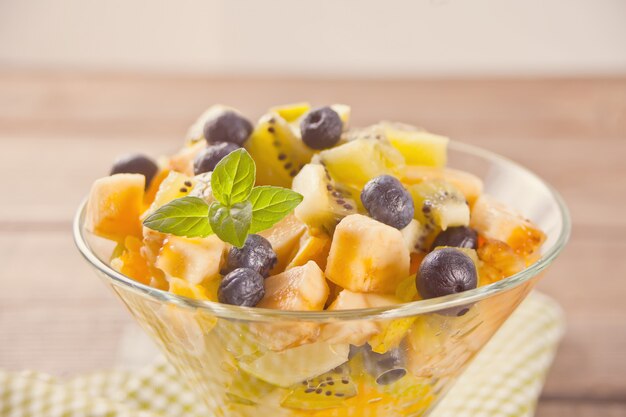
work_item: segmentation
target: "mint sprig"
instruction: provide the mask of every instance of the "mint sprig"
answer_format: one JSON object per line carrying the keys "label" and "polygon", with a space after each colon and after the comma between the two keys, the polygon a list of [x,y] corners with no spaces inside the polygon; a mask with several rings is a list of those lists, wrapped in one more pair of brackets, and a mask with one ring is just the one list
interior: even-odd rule
{"label": "mint sprig", "polygon": [[204,199],[189,196],[173,200],[159,208],[144,220],[144,226],[157,231],[185,237],[205,237],[215,233],[221,240],[242,248],[249,233],[255,233],[269,228],[289,214],[303,199],[302,195],[286,188],[270,186],[254,187],[256,176],[256,169],[254,161],[244,148],[230,153],[218,163],[211,175],[211,187],[213,196],[216,200],[209,205]]}

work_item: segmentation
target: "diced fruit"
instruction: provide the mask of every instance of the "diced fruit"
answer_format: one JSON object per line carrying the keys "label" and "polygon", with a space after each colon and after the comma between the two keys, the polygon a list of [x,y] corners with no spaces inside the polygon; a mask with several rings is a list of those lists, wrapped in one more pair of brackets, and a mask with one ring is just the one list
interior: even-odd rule
{"label": "diced fruit", "polygon": [[144,206],[147,208],[152,204],[161,185],[161,184],[170,173],[170,169],[161,169],[156,175],[153,179],[146,191],[144,197]]}
{"label": "diced fruit", "polygon": [[317,235],[326,234],[331,235],[338,222],[347,215],[356,213],[356,204],[349,194],[339,186],[330,178],[322,165],[312,164],[307,164],[294,179],[292,189],[304,196],[303,201],[295,208],[294,213],[297,218],[308,225],[311,235]]}
{"label": "diced fruit", "polygon": [[475,230],[465,226],[459,226],[457,227],[450,227],[438,234],[432,245],[431,250],[437,247],[442,246],[464,248],[477,249],[478,245],[478,236]]}
{"label": "diced fruit", "polygon": [[234,247],[231,248],[228,255],[225,269],[226,273],[230,272],[238,268],[247,268],[252,269],[261,274],[264,278],[269,276],[270,271],[277,262],[277,257],[269,241],[265,238],[256,234],[252,234],[247,236],[244,246],[242,248]]}
{"label": "diced fruit", "polygon": [[410,274],[415,275],[420,266],[423,259],[426,255],[427,253],[422,251],[418,251],[411,254]]}
{"label": "diced fruit", "polygon": [[145,187],[148,188],[152,180],[158,171],[158,167],[155,161],[145,155],[139,154],[128,154],[120,157],[115,161],[111,170],[110,175],[122,173],[137,174],[145,175]]}
{"label": "diced fruit", "polygon": [[357,292],[367,292],[394,293],[399,282],[409,274],[410,257],[403,236],[399,230],[359,214],[353,214],[343,219],[336,228],[331,247],[326,269],[326,274],[329,279],[344,288]]}
{"label": "diced fruit", "polygon": [[270,273],[275,274],[282,272],[293,257],[293,254],[296,253],[298,244],[301,237],[306,232],[306,225],[296,218],[294,214],[290,214],[276,224],[271,228],[258,233],[268,240],[277,256],[278,261]]}
{"label": "diced fruit", "polygon": [[338,113],[329,107],[323,107],[309,111],[304,117],[300,123],[301,137],[303,142],[311,149],[320,150],[329,148],[337,144],[341,137],[343,129],[343,124]]}
{"label": "diced fruit", "polygon": [[270,112],[276,113],[286,121],[290,123],[296,120],[310,110],[310,104],[305,102],[301,102],[299,103],[289,104],[277,106],[270,109]]}
{"label": "diced fruit", "polygon": [[334,104],[329,107],[333,110],[339,115],[341,122],[342,120],[342,122],[344,132],[347,128],[350,120],[351,112],[351,108],[349,105],[341,104]]}
{"label": "diced fruit", "polygon": [[269,277],[265,281],[265,297],[259,302],[258,307],[283,310],[300,311],[309,311],[322,310],[326,302],[329,293],[329,289],[322,271],[315,262],[309,261],[304,265],[290,269],[280,274]]}
{"label": "diced fruit", "polygon": [[[364,344],[373,336],[381,332],[382,328],[381,323],[371,320],[354,320],[327,324],[323,327],[320,338],[330,343],[348,343],[356,346],[360,346]],[[403,302],[398,298],[391,295],[385,295],[370,293],[359,293],[346,290],[342,290],[338,295],[335,300],[328,308],[329,311],[381,307],[399,304]]]}
{"label": "diced fruit", "polygon": [[256,163],[256,181],[258,185],[269,185],[280,186],[290,188],[293,179],[304,165],[308,163],[314,152],[304,144],[294,133],[290,125],[277,113],[268,113],[260,119],[254,131],[245,146]]}
{"label": "diced fruit", "polygon": [[198,153],[194,159],[193,168],[194,175],[197,175],[213,171],[216,165],[226,156],[230,153],[240,148],[240,146],[234,143],[228,142],[222,142],[209,145]]}
{"label": "diced fruit", "polygon": [[193,179],[194,184],[191,190],[188,195],[204,199],[206,203],[210,205],[215,199],[212,192],[211,185],[211,180],[212,172],[207,172],[202,174],[196,175]]}
{"label": "diced fruit", "polygon": [[300,239],[298,250],[286,268],[288,270],[295,267],[303,265],[309,261],[314,261],[322,270],[326,268],[327,258],[330,250],[331,238],[324,234],[317,236],[313,236],[307,230]]}
{"label": "diced fruit", "polygon": [[482,195],[473,206],[471,218],[471,226],[478,231],[481,235],[504,242],[510,246],[515,251],[525,257],[529,258],[533,256],[546,239],[546,235],[535,225],[513,210],[488,195]]}
{"label": "diced fruit", "polygon": [[387,123],[382,123],[387,140],[404,156],[407,164],[437,167],[441,167],[445,166],[447,157],[447,145],[450,140],[446,137],[427,132],[408,125]]}
{"label": "diced fruit", "polygon": [[355,187],[360,190],[371,178],[386,174],[393,174],[400,171],[404,164],[404,159],[400,153],[390,145],[382,140],[360,138],[330,149],[320,152],[319,157],[320,162],[327,168],[332,178],[340,183]]}
{"label": "diced fruit", "polygon": [[524,269],[526,265],[524,258],[505,243],[497,240],[492,239],[480,238],[477,253],[479,258],[482,262],[479,268],[479,277],[482,285],[486,285],[515,274]]}
{"label": "diced fruit", "polygon": [[414,216],[414,204],[411,196],[396,178],[389,175],[382,175],[372,179],[366,183],[360,195],[361,201],[364,207],[372,218],[383,223],[401,230],[410,223]]}
{"label": "diced fruit", "polygon": [[412,301],[416,298],[417,293],[416,282],[416,273],[420,263],[424,256],[419,256],[420,261],[417,266],[415,272],[411,271],[411,275],[401,281],[395,293],[396,297],[404,303]]}
{"label": "diced fruit", "polygon": [[281,403],[281,406],[294,409],[309,410],[319,410],[331,408],[340,407],[346,399],[356,396],[358,392],[356,385],[351,378],[348,367],[340,366],[340,367],[323,374],[314,378],[308,379],[291,387],[288,393]]}
{"label": "diced fruit", "polygon": [[248,268],[238,268],[226,275],[221,282],[218,291],[218,298],[221,303],[249,307],[255,307],[263,297],[265,293],[264,287],[263,278],[258,272]]}
{"label": "diced fruit", "polygon": [[182,148],[178,153],[171,156],[169,160],[169,168],[174,171],[184,174],[190,177],[194,175],[194,166],[193,168],[194,161],[198,154],[206,148],[206,141],[199,141],[187,147]]}
{"label": "diced fruit", "polygon": [[250,362],[240,362],[240,368],[252,375],[271,384],[285,388],[320,375],[333,369],[344,363],[348,360],[349,348],[348,344],[336,345],[318,342],[297,347],[280,352],[269,352]]}
{"label": "diced fruit", "polygon": [[156,261],[156,266],[165,272],[168,276],[184,279],[191,284],[195,285],[215,279],[219,278],[219,272],[226,246],[217,236],[213,235],[206,238],[190,238],[168,235],[161,249]]}
{"label": "diced fruit", "polygon": [[373,352],[383,354],[399,347],[402,341],[405,337],[415,319],[414,317],[409,317],[407,318],[395,319],[379,323],[381,330],[379,333],[375,334],[369,339],[368,343]]}
{"label": "diced fruit", "polygon": [[144,284],[149,284],[151,277],[151,269],[148,263],[142,254],[141,251],[143,245],[141,240],[133,236],[127,236],[124,242],[124,245],[117,245],[123,249],[111,260],[111,266],[119,272],[135,280]]}
{"label": "diced fruit", "polygon": [[420,294],[423,298],[428,299],[458,293],[476,288],[478,282],[476,266],[473,260],[467,255],[460,250],[455,248],[444,248],[432,252],[427,255],[422,262],[417,277],[417,288]]}
{"label": "diced fruit", "polygon": [[[269,277],[265,281],[265,297],[258,303],[257,307],[293,311],[319,311],[323,309],[329,294],[329,289],[322,271],[312,260],[304,265],[290,269],[280,274]],[[271,350],[279,351],[291,347],[315,341],[319,332],[319,325],[312,322],[285,321],[280,323],[253,323],[252,328],[253,332],[258,335]]]}
{"label": "diced fruit", "polygon": [[253,128],[252,123],[236,111],[230,110],[225,110],[215,116],[208,119],[205,124],[203,130],[204,137],[209,144],[214,144],[224,142],[232,143],[240,147],[246,142],[252,132]]}
{"label": "diced fruit", "polygon": [[463,195],[455,188],[447,182],[438,180],[433,180],[409,186],[408,189],[413,198],[415,206],[415,217],[427,228],[433,231],[438,230],[445,230],[449,227],[454,226],[468,226],[470,219],[470,210]]}
{"label": "diced fruit", "polygon": [[187,196],[193,188],[196,181],[191,177],[176,171],[170,171],[166,178],[162,182],[151,206],[142,216],[142,219],[146,217],[157,209],[173,200]]}
{"label": "diced fruit", "polygon": [[212,291],[202,285],[194,285],[185,280],[177,278],[170,278],[168,291],[177,295],[199,300],[217,301],[217,290],[215,286],[213,286]]}
{"label": "diced fruit", "polygon": [[145,177],[140,174],[115,174],[115,175],[98,179],[92,186],[87,204],[85,222],[86,229],[97,235],[111,240],[122,241],[129,235],[140,237],[142,228],[139,217],[143,208]]}
{"label": "diced fruit", "polygon": [[405,184],[415,184],[435,180],[442,180],[448,182],[457,189],[464,195],[470,206],[475,202],[482,193],[483,189],[483,183],[481,179],[470,173],[449,168],[436,168],[420,166],[407,165],[400,176],[401,181]]}
{"label": "diced fruit", "polygon": [[[268,383],[242,371],[237,370],[234,374],[232,380],[226,389],[226,395],[229,401],[244,405],[257,406],[264,403],[268,396],[274,391],[276,387]],[[236,415],[240,417],[240,414],[233,414]]]}
{"label": "diced fruit", "polygon": [[406,244],[406,246],[410,253],[420,252],[423,248],[424,241],[428,236],[428,232],[417,220],[413,219],[408,225],[401,230],[401,232]]}

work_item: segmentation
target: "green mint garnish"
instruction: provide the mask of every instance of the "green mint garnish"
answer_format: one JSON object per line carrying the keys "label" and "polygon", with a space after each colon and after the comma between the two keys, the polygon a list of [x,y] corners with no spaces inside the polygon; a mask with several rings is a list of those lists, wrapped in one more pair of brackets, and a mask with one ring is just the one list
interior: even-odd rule
{"label": "green mint garnish", "polygon": [[216,200],[209,205],[205,200],[197,197],[185,197],[171,201],[158,209],[144,220],[144,226],[160,232],[189,237],[205,237],[215,233],[221,240],[242,248],[249,233],[255,233],[269,228],[289,214],[304,199],[301,195],[289,189],[271,186],[254,187],[256,172],[255,163],[245,149],[240,149],[229,154],[218,163],[211,175],[211,187],[213,195]]}
{"label": "green mint garnish", "polygon": [[227,206],[245,201],[248,199],[253,188],[256,175],[256,169],[254,161],[244,148],[232,152],[220,161],[216,166],[211,176],[211,186],[213,195],[217,201]]}
{"label": "green mint garnish", "polygon": [[205,237],[213,233],[208,217],[209,213],[209,207],[203,199],[196,197],[187,196],[182,198],[176,199],[164,205],[157,210],[145,219],[143,223],[146,227],[160,232],[189,237]]}

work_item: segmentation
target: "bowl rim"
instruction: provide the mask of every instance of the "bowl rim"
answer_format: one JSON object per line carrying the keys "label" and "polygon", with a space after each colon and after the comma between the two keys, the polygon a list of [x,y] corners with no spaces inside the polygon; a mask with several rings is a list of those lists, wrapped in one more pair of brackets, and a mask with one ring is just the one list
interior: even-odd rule
{"label": "bowl rim", "polygon": [[536,180],[547,189],[557,203],[561,218],[561,226],[559,235],[554,243],[542,257],[521,271],[497,282],[460,293],[429,299],[414,301],[402,304],[371,308],[328,311],[289,311],[252,307],[242,307],[204,300],[199,300],[181,296],[143,284],[118,272],[104,262],[92,251],[87,242],[83,225],[87,198],[80,204],[73,221],[73,235],[75,244],[82,255],[94,268],[108,278],[114,286],[120,286],[144,297],[157,301],[192,309],[204,310],[217,317],[241,320],[258,321],[283,321],[287,320],[325,322],[341,320],[386,319],[401,318],[440,311],[475,302],[514,288],[536,276],[553,262],[563,250],[571,234],[571,220],[569,211],[563,199],[555,189],[536,174],[510,159],[479,147],[450,140],[449,148],[488,160],[509,165],[522,171]]}

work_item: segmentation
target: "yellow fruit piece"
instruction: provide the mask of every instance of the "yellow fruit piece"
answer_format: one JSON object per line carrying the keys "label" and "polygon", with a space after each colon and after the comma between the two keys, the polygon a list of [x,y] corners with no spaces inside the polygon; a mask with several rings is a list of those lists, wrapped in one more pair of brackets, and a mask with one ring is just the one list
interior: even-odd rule
{"label": "yellow fruit piece", "polygon": [[200,300],[217,301],[217,294],[216,287],[214,285],[210,289],[202,285],[194,285],[183,279],[175,278],[170,278],[168,291],[176,295],[182,296],[193,299]]}
{"label": "yellow fruit piece", "polygon": [[111,240],[122,241],[128,236],[135,236],[140,237],[142,228],[140,220],[140,215],[143,208],[145,177],[140,174],[116,174],[111,176],[97,179],[92,186],[88,200],[86,210],[85,225],[86,229],[97,235]]}
{"label": "yellow fruit piece", "polygon": [[310,161],[314,151],[306,146],[294,132],[293,128],[277,113],[270,112],[261,118],[250,137],[245,146],[256,163],[256,185],[272,185],[290,188],[292,180],[302,167]]}
{"label": "yellow fruit piece", "polygon": [[470,226],[486,237],[498,240],[503,242],[510,246],[513,250],[526,258],[534,260],[535,255],[539,250],[546,238],[545,234],[529,220],[526,219],[521,215],[492,197],[487,195],[482,195],[476,202],[472,208],[471,215]]}
{"label": "yellow fruit piece", "polygon": [[355,292],[372,292],[394,294],[398,285],[409,274],[410,256],[403,237],[399,230],[357,213],[344,218],[337,226],[332,241],[326,269],[326,275],[329,279],[342,287]]}
{"label": "yellow fruit piece", "polygon": [[[349,343],[358,346],[360,346],[367,342],[370,338],[379,333],[383,330],[379,321],[369,320],[352,320],[352,321],[325,324],[320,335],[321,340],[327,341],[329,343]],[[347,290],[342,290],[333,302],[328,308],[329,311],[356,309],[390,306],[402,303],[402,300],[392,295],[386,295],[370,293],[360,293]]]}
{"label": "yellow fruit piece", "polygon": [[284,271],[289,262],[294,256],[298,249],[298,245],[301,237],[306,231],[306,225],[300,221],[291,213],[269,229],[258,233],[268,240],[277,256],[278,261],[270,273],[274,275]]}
{"label": "yellow fruit piece", "polygon": [[226,248],[226,244],[214,235],[204,238],[189,238],[169,235],[165,241],[157,258],[156,266],[165,272],[168,276],[183,279],[193,285],[197,285],[203,283],[219,278],[219,273]]}
{"label": "yellow fruit piece", "polygon": [[446,165],[447,153],[447,145],[450,140],[446,137],[430,133],[407,125],[387,123],[381,123],[388,141],[404,156],[407,164],[437,167],[442,167]]}
{"label": "yellow fruit piece", "polygon": [[320,160],[325,166],[334,180],[345,185],[354,187],[360,190],[370,179],[385,174],[395,174],[401,171],[404,164],[404,159],[400,153],[390,145],[382,140],[359,138],[319,153]]}
{"label": "yellow fruit piece", "polygon": [[197,181],[193,178],[176,171],[169,171],[168,175],[162,181],[151,205],[149,209],[142,215],[142,219],[144,219],[150,214],[159,208],[175,199],[181,198],[187,196]]}
{"label": "yellow fruit piece", "polygon": [[286,121],[290,123],[298,119],[304,114],[309,111],[311,107],[309,103],[305,102],[298,102],[300,103],[289,104],[276,106],[271,108],[270,111],[276,113],[282,117]]}
{"label": "yellow fruit piece", "polygon": [[407,165],[402,172],[400,178],[401,182],[408,185],[417,184],[426,181],[443,180],[449,183],[463,194],[470,205],[473,205],[474,203],[482,193],[483,189],[483,183],[481,179],[474,175],[467,172],[448,168],[437,168],[411,165]]}
{"label": "yellow fruit piece", "polygon": [[147,208],[151,206],[155,199],[158,191],[162,183],[167,177],[171,171],[168,169],[161,169],[155,176],[149,186],[145,193],[144,198],[144,206]]}
{"label": "yellow fruit piece", "polygon": [[402,302],[409,302],[414,300],[417,295],[416,280],[416,276],[413,271],[410,276],[401,281],[396,290],[395,296]]}
{"label": "yellow fruit piece", "polygon": [[392,320],[386,323],[381,323],[382,331],[371,338],[368,342],[374,352],[380,353],[384,353],[391,349],[397,348],[407,334],[416,318],[410,317],[408,318],[398,319]]}
{"label": "yellow fruit piece", "polygon": [[194,176],[193,163],[195,158],[201,150],[206,147],[206,141],[200,141],[189,146],[183,148],[177,153],[171,156],[169,162],[169,168],[174,171],[190,176]]}
{"label": "yellow fruit piece", "polygon": [[143,245],[141,240],[133,236],[127,236],[124,242],[124,247],[121,254],[111,261],[111,266],[119,272],[135,280],[144,284],[150,284],[151,278],[151,270],[149,264],[141,253],[141,249]]}
{"label": "yellow fruit piece", "polygon": [[327,235],[311,236],[307,230],[300,239],[298,250],[286,268],[288,270],[295,267],[303,265],[310,261],[314,261],[321,269],[325,269],[327,262],[327,258],[330,250],[331,240]]}
{"label": "yellow fruit piece", "polygon": [[347,128],[349,124],[351,113],[351,108],[349,105],[341,104],[334,104],[330,106],[332,110],[334,110],[339,116],[343,124],[343,130],[345,131]]}
{"label": "yellow fruit piece", "polygon": [[480,281],[480,285],[486,285],[495,282],[519,272],[525,268],[526,264],[523,257],[505,243],[497,240],[481,237],[479,240],[479,246],[477,252],[478,258],[483,262],[477,263]]}

